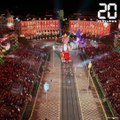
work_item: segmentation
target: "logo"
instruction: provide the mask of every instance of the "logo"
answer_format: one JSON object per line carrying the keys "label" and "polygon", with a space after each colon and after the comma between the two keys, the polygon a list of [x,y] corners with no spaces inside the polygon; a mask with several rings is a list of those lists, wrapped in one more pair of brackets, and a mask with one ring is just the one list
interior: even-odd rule
{"label": "logo", "polygon": [[[106,3],[99,3],[99,5],[101,9],[98,12],[97,16],[99,20],[101,20],[106,22],[117,22],[117,4],[116,3],[109,3],[109,4],[106,4]],[[102,7],[102,8],[101,8]]]}

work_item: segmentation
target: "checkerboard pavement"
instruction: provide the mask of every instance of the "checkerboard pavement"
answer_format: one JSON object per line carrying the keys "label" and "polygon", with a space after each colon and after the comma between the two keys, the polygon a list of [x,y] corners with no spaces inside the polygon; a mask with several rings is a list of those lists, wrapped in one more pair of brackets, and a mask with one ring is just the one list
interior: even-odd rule
{"label": "checkerboard pavement", "polygon": [[98,108],[97,103],[98,102],[99,102],[98,98],[94,97],[93,92],[92,94],[92,90],[88,90],[87,87],[88,89],[88,79],[84,70],[85,69],[80,68],[76,68],[75,73],[76,77],[75,81],[76,79],[76,83],[79,99],[80,104],[82,115],[82,119],[85,120],[103,120],[103,116],[101,116],[101,114]]}
{"label": "checkerboard pavement", "polygon": [[[44,79],[49,83],[50,87],[49,91],[47,93],[47,104],[46,101],[46,94],[43,89],[40,88],[34,109],[33,113],[30,120],[45,120],[46,117],[47,119],[48,120],[60,120],[60,116],[61,92],[61,67],[59,58],[56,53],[55,55],[54,53],[54,69],[51,69],[51,71]],[[87,91],[88,83],[87,76],[83,68],[77,68],[75,63],[75,65],[73,65],[75,77],[75,79],[77,90],[78,95],[82,114],[82,120],[103,120],[100,113],[97,105],[98,99],[94,97],[92,91],[90,90]],[[53,59],[51,59],[50,64],[53,65]],[[75,59],[77,60],[76,56]]]}
{"label": "checkerboard pavement", "polygon": [[[57,57],[57,54],[54,54],[54,62],[53,60],[53,56],[50,62],[51,66],[51,71],[44,77],[44,81],[47,81],[49,84],[49,89],[47,93],[43,90],[43,88],[38,91],[38,94],[35,106],[33,112],[32,116],[31,116],[30,120],[45,120],[47,117],[47,120],[60,120],[60,93],[61,81],[60,83],[61,77],[61,67],[59,57]],[[54,64],[54,68],[52,68],[53,66],[53,62]]]}

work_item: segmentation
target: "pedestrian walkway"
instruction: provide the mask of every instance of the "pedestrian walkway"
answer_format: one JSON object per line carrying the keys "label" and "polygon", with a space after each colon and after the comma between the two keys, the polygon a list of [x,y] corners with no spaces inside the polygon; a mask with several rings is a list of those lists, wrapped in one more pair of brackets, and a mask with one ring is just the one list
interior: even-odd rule
{"label": "pedestrian walkway", "polygon": [[[45,81],[49,83],[49,89],[47,93],[46,94],[42,87],[41,89],[40,87],[40,90],[39,90],[37,99],[34,109],[32,116],[30,120],[46,120],[44,119],[51,120],[60,120],[60,98],[61,76],[61,69],[60,60],[58,56],[54,51],[54,54],[53,53],[53,52],[52,53],[50,64],[51,66],[50,72],[46,75],[45,74],[44,81]],[[54,59],[53,60],[53,55],[54,55]]]}
{"label": "pedestrian walkway", "polygon": [[[52,51],[51,62],[50,60],[51,67],[50,72],[45,75],[44,80],[45,81],[49,83],[49,86],[50,88],[46,95],[45,91],[44,93],[43,87],[40,87],[38,91],[38,94],[35,106],[31,117],[30,120],[60,120],[61,106],[61,68],[60,59],[58,55],[54,52],[54,54]],[[100,113],[97,103],[99,102],[98,98],[96,98],[93,94],[91,89],[88,90],[88,80],[87,75],[85,69],[79,66],[79,65],[81,62],[79,57],[77,53],[72,52],[73,65],[75,78],[75,83],[77,90],[77,94],[78,94],[82,119],[83,120],[103,120]]]}
{"label": "pedestrian walkway", "polygon": [[97,101],[96,103],[96,99],[97,99],[99,98],[94,97],[94,96],[91,89],[88,90],[88,87],[89,83],[87,75],[85,70],[84,67],[80,67],[81,65],[79,64],[82,64],[82,60],[81,62],[80,59],[77,53],[77,51],[73,51],[72,54],[73,63],[74,71],[75,78],[76,82],[77,90],[79,98],[80,105],[82,114],[82,120],[103,120],[101,116],[100,112],[97,105],[98,100]]}

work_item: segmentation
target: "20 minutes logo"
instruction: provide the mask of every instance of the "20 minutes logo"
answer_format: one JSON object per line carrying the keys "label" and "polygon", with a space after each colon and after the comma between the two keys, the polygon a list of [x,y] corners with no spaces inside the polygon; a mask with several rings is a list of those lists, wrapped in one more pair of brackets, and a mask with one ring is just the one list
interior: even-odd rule
{"label": "20 minutes logo", "polygon": [[99,10],[97,15],[99,20],[101,20],[109,22],[118,22],[116,21],[117,19],[117,4],[115,3],[108,3],[110,4],[103,3],[99,3],[99,6],[103,7],[103,8]]}

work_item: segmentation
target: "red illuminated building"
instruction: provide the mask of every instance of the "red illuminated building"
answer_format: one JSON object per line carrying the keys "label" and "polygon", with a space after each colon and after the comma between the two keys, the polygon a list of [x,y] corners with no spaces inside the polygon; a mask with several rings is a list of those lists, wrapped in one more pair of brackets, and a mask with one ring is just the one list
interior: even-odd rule
{"label": "red illuminated building", "polygon": [[102,36],[111,34],[110,33],[111,27],[111,23],[105,23],[97,21],[91,21],[93,20],[88,21],[84,20],[70,20],[69,23],[69,29],[71,32],[75,32],[75,34],[78,29],[80,29],[84,34],[89,33],[87,34]]}
{"label": "red illuminated building", "polygon": [[54,19],[46,20],[47,19],[43,20],[39,19],[41,20],[37,20],[25,21],[20,21],[19,24],[19,35],[30,36],[32,35],[35,36],[38,34],[41,34],[39,33],[44,32],[44,34],[47,34],[47,32],[54,31],[59,31],[60,27],[59,29],[59,20],[52,20]]}
{"label": "red illuminated building", "polygon": [[120,31],[120,19],[118,22],[118,28]]}

